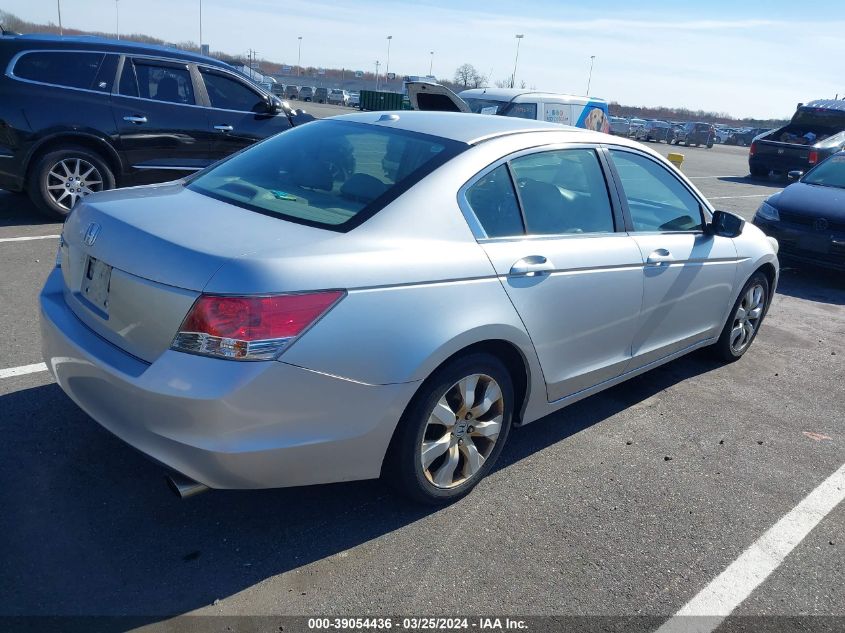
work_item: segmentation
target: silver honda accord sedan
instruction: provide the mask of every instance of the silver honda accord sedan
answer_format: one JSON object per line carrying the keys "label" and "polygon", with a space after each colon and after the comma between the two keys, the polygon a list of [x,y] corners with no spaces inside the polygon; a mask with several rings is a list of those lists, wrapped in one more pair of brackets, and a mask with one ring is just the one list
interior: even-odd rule
{"label": "silver honda accord sedan", "polygon": [[756,337],[778,282],[777,243],[737,217],[714,209],[683,175],[653,151],[627,139],[556,125],[504,117],[432,112],[360,113],[309,123],[262,142],[187,179],[171,183],[96,193],[77,205],[65,223],[58,259],[40,297],[44,358],[61,388],[99,424],[169,468],[183,490],[284,487],[382,477],[417,500],[438,504],[464,495],[493,468],[513,426],[520,426],[705,345],[727,362],[741,358]]}

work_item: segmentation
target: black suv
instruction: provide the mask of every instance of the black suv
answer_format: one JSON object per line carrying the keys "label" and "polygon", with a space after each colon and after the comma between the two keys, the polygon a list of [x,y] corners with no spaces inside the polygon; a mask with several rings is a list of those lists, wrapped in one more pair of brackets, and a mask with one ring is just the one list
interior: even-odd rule
{"label": "black suv", "polygon": [[221,61],[174,49],[87,37],[59,37],[46,35],[0,36],[0,64],[5,71],[0,77],[0,188],[27,192],[39,209],[53,216],[65,216],[80,197],[97,190],[169,180],[192,173],[261,139],[314,118],[295,110]]}
{"label": "black suv", "polygon": [[678,131],[675,136],[674,142],[679,145],[683,143],[687,146],[696,146],[703,145],[708,148],[712,148],[715,140],[715,130],[714,126],[708,123],[698,122],[689,122],[684,124]]}

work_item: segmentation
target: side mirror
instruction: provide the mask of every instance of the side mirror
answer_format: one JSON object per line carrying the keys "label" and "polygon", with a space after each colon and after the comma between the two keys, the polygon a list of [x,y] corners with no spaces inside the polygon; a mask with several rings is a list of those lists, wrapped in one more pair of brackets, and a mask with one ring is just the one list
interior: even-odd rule
{"label": "side mirror", "polygon": [[788,172],[787,176],[789,180],[794,182],[799,180],[804,174],[804,172],[799,170],[793,170]]}
{"label": "side mirror", "polygon": [[745,220],[739,216],[728,212],[718,210],[714,212],[711,223],[707,225],[710,234],[731,238],[738,237],[742,232],[745,224]]}
{"label": "side mirror", "polygon": [[267,113],[272,114],[280,114],[283,110],[283,105],[282,101],[273,95],[267,95],[265,102],[265,108]]}

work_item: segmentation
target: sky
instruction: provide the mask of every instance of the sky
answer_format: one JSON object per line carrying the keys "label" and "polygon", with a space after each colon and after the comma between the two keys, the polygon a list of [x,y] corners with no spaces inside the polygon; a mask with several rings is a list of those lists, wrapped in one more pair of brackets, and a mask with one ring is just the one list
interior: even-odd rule
{"label": "sky", "polygon": [[[202,1],[203,40],[213,49],[244,56],[248,49],[258,50],[258,57],[295,65],[299,35],[302,39],[302,65],[374,71],[377,59],[384,73],[390,34],[390,71],[402,75],[426,75],[433,60],[433,75],[450,79],[459,65],[468,62],[493,81],[509,78],[514,68],[517,34],[523,34],[515,79],[541,91],[585,94],[592,59],[595,55],[590,94],[627,105],[670,106],[729,113],[739,117],[789,118],[797,103],[819,98],[845,97],[845,36],[845,0],[816,0],[812,3],[793,0],[601,0],[597,2],[538,0],[427,0],[412,2],[401,0],[115,0],[60,0],[63,26],[110,32],[115,31],[115,8],[118,3],[120,31],[143,33],[172,42],[199,41],[199,8]],[[2,0],[3,9],[31,21],[57,23],[57,0]]]}

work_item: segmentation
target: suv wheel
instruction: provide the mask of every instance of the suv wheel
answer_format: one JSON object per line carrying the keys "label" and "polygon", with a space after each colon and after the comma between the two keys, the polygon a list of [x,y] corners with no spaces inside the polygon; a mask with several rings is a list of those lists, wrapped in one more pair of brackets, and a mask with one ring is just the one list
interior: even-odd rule
{"label": "suv wheel", "polygon": [[53,218],[63,218],[68,215],[78,200],[91,193],[115,187],[115,178],[109,166],[101,156],[85,147],[69,146],[64,148],[51,151],[37,159],[30,173],[27,185],[28,194],[36,207],[43,213]]}
{"label": "suv wheel", "polygon": [[472,354],[441,368],[426,381],[414,398],[400,421],[385,458],[384,475],[388,482],[413,499],[427,504],[441,504],[455,500],[465,495],[491,470],[508,437],[514,406],[514,392],[510,374],[499,359],[487,354]]}

